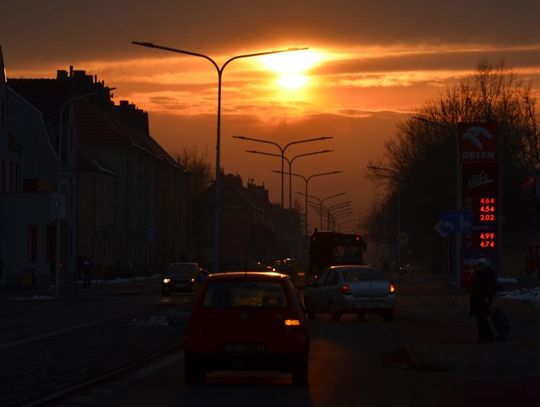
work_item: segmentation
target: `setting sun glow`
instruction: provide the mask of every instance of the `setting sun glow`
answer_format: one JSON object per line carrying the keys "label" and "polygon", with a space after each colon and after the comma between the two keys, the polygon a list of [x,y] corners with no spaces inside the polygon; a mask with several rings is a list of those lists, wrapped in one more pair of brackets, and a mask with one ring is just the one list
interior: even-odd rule
{"label": "setting sun glow", "polygon": [[281,75],[279,79],[278,78],[278,83],[282,88],[292,90],[297,89],[303,87],[308,83],[308,79],[306,75],[300,74],[284,74],[286,75]]}
{"label": "setting sun glow", "polygon": [[262,62],[266,68],[279,74],[278,84],[282,88],[288,90],[295,90],[306,86],[309,82],[308,78],[305,73],[317,65],[323,60],[322,55],[312,51],[307,50],[305,51],[277,54],[269,55],[262,58]]}

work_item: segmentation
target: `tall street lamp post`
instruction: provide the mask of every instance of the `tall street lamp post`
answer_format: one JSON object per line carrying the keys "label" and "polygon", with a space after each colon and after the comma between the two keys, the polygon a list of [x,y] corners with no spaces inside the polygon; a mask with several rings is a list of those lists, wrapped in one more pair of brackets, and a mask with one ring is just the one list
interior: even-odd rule
{"label": "tall street lamp post", "polygon": [[214,251],[213,268],[215,272],[219,271],[220,237],[220,183],[221,159],[220,155],[221,135],[221,105],[222,79],[223,71],[230,62],[239,59],[295,51],[305,50],[309,48],[293,48],[238,55],[232,57],[227,60],[220,66],[210,57],[204,54],[165,46],[158,45],[148,42],[141,42],[133,41],[132,43],[136,45],[152,48],[199,57],[207,60],[215,67],[218,77],[217,123],[216,134],[216,153],[215,176],[215,201],[214,208],[215,212],[214,221]]}
{"label": "tall street lamp post", "polygon": [[[325,140],[334,138],[331,136],[324,136],[320,137],[301,140],[291,142],[282,147],[281,145],[273,141],[242,136],[233,136],[233,138],[257,142],[274,145],[280,150],[281,164],[281,207],[284,208],[284,170],[285,152],[290,146],[298,144]],[[292,203],[290,199],[290,205],[289,209],[291,209]],[[289,163],[289,168],[292,164],[292,160]],[[334,150],[328,150],[327,153]],[[302,155],[300,155],[294,158],[298,158]],[[311,155],[310,153],[305,155]]]}
{"label": "tall street lamp post", "polygon": [[[291,173],[292,176],[295,176],[304,180],[305,186],[305,219],[304,223],[305,223],[304,227],[305,237],[305,250],[307,256],[308,240],[308,225],[307,227],[308,219],[308,189],[309,181],[314,178],[323,176],[330,175],[338,174],[343,172],[341,169],[336,171],[325,172],[313,174],[307,177],[303,175],[295,173]],[[271,172],[280,173],[283,175],[283,171],[278,171],[274,170]]]}
{"label": "tall street lamp post", "polygon": [[[310,198],[314,199],[319,203],[320,213],[320,229],[322,232],[323,228],[323,210],[324,202],[330,199],[341,196],[346,195],[346,192],[339,192],[341,193],[334,194],[321,199],[315,196],[311,195],[307,196]],[[299,192],[300,196],[305,194]]]}
{"label": "tall street lamp post", "polygon": [[344,201],[330,206],[329,205],[327,209],[328,215],[328,229],[331,230],[330,223],[332,220],[333,222],[333,228],[331,229],[335,230],[336,224],[336,223],[333,211],[337,211],[346,208],[353,209],[350,207],[351,201],[347,200],[349,201]]}
{"label": "tall street lamp post", "polygon": [[338,224],[338,230],[341,231],[343,226],[349,223],[354,222],[355,222],[355,219],[348,219],[350,220],[346,220],[343,222]]}
{"label": "tall street lamp post", "polygon": [[271,153],[263,152],[255,150],[246,150],[246,152],[251,153],[279,157],[284,159],[288,163],[289,173],[289,209],[292,209],[292,165],[296,159],[303,157],[333,152],[334,150],[325,149],[327,150],[322,150],[318,151],[301,154],[295,156],[290,159],[280,154]]}
{"label": "tall street lamp post", "polygon": [[59,118],[57,158],[57,182],[56,205],[56,225],[55,248],[55,297],[58,299],[60,295],[60,280],[59,282],[61,265],[60,258],[60,234],[61,226],[60,224],[61,212],[60,202],[61,186],[63,177],[62,158],[63,136],[63,125],[64,113],[66,109],[72,102],[105,92],[109,92],[116,88],[104,88],[81,95],[75,96],[64,102],[60,109]]}

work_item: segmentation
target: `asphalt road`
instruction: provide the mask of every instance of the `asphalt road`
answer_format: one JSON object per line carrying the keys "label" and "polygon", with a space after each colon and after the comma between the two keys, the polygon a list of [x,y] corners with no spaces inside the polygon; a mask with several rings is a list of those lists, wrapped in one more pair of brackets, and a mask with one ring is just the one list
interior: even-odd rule
{"label": "asphalt road", "polygon": [[[50,404],[57,406],[280,406],[483,406],[539,406],[540,399],[540,312],[529,306],[513,302],[504,303],[512,317],[513,331],[508,344],[476,345],[476,325],[467,314],[467,295],[455,296],[444,283],[421,281],[398,282],[398,299],[396,316],[393,322],[384,322],[377,315],[370,315],[361,323],[354,315],[344,316],[340,322],[333,322],[323,313],[310,322],[311,339],[309,384],[303,388],[292,387],[290,375],[249,372],[212,372],[204,385],[188,388],[183,385],[183,354],[180,348],[134,370]],[[76,300],[52,301],[5,301],[2,317],[0,370],[8,376],[0,375],[7,395],[20,396],[6,399],[14,405],[26,395],[30,399],[95,372],[96,374],[152,348],[156,349],[180,342],[186,313],[180,305],[190,301],[184,293],[161,298],[156,283],[143,282],[83,291]],[[136,314],[109,320],[102,319],[128,311]],[[180,319],[170,326],[170,317]]]}
{"label": "asphalt road", "polygon": [[[63,406],[227,406],[299,406],[462,406],[475,405],[506,406],[510,405],[539,406],[540,396],[538,391],[539,377],[523,374],[522,369],[500,366],[495,370],[485,366],[453,361],[436,364],[420,363],[410,351],[416,347],[436,345],[442,346],[438,352],[444,354],[444,346],[461,347],[475,354],[481,345],[475,345],[476,328],[472,319],[467,316],[464,297],[457,298],[440,285],[406,283],[400,286],[400,296],[395,320],[389,323],[374,315],[369,315],[364,322],[357,321],[354,315],[344,316],[340,322],[332,322],[326,314],[319,314],[310,323],[311,339],[309,385],[302,388],[292,387],[290,376],[276,373],[234,372],[212,372],[207,378],[205,385],[186,388],[183,383],[183,354],[181,350],[165,356],[145,367],[56,404]],[[505,352],[506,348],[484,348],[485,349]]]}

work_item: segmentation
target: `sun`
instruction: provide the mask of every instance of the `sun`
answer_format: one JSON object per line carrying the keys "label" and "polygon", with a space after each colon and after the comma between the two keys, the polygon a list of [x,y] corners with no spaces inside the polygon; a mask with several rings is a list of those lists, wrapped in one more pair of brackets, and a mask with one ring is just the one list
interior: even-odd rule
{"label": "sun", "polygon": [[293,90],[301,88],[306,86],[308,82],[307,76],[302,74],[286,74],[281,76],[278,80],[278,84],[283,88],[287,90]]}
{"label": "sun", "polygon": [[306,72],[318,65],[323,59],[321,54],[308,50],[268,55],[260,59],[266,68],[277,73],[280,77],[277,81],[280,87],[286,90],[294,90],[302,88],[309,84],[309,80]]}

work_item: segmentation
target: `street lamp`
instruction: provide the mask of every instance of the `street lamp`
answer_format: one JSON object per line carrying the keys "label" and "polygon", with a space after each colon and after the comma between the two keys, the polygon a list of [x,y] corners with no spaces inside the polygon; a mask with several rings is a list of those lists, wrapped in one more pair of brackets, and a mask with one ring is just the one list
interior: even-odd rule
{"label": "street lamp", "polygon": [[[305,184],[305,226],[305,249],[307,254],[308,240],[308,225],[307,227],[308,219],[308,185],[310,180],[316,177],[320,177],[322,176],[338,174],[344,172],[341,170],[336,170],[338,171],[333,171],[313,174],[307,177],[303,175],[295,173],[290,173],[290,175],[298,177],[304,180]],[[283,175],[283,171],[272,170],[272,172],[279,173]]]}
{"label": "street lamp", "polygon": [[[284,208],[284,165],[285,157],[284,155],[287,148],[293,145],[298,144],[325,140],[334,138],[330,136],[324,136],[316,138],[307,139],[290,142],[283,147],[279,144],[273,141],[242,136],[233,136],[233,138],[257,142],[274,145],[280,150],[281,154],[279,155],[281,158],[281,207]],[[291,173],[291,169],[289,166],[289,173]],[[289,165],[293,164],[290,161]],[[311,155],[310,153],[306,155]]]}
{"label": "street lamp", "polygon": [[292,165],[296,159],[303,157],[333,152],[334,150],[325,149],[327,150],[323,150],[307,153],[299,154],[290,159],[281,154],[277,154],[273,153],[263,152],[255,150],[246,150],[246,152],[251,153],[279,157],[287,161],[289,169],[289,209],[292,209]]}
{"label": "street lamp", "polygon": [[60,276],[60,217],[60,198],[62,175],[62,156],[63,134],[63,118],[65,110],[72,102],[105,92],[109,92],[116,88],[109,88],[105,87],[98,90],[81,95],[75,96],[64,102],[60,109],[58,135],[58,146],[57,181],[56,208],[56,225],[55,248],[55,297],[58,299],[60,295],[60,284],[59,280]]}
{"label": "street lamp", "polygon": [[220,235],[220,182],[221,160],[220,154],[221,136],[221,100],[222,78],[223,72],[227,65],[231,62],[238,59],[252,57],[304,50],[308,49],[307,47],[301,48],[290,48],[281,50],[277,50],[245,54],[234,56],[225,61],[220,67],[212,58],[204,54],[165,46],[158,45],[148,42],[144,42],[132,41],[133,44],[146,47],[161,49],[167,51],[194,56],[206,59],[213,65],[217,72],[218,76],[218,95],[217,116],[216,139],[215,189],[215,199],[214,238],[214,272],[219,271]]}
{"label": "street lamp", "polygon": [[[319,202],[320,212],[320,229],[322,232],[323,228],[323,207],[324,202],[330,199],[341,196],[346,195],[346,192],[339,192],[341,193],[334,194],[321,199],[312,195],[310,195],[307,197],[314,199],[318,202]],[[299,192],[300,195],[304,195],[303,193]]]}
{"label": "street lamp", "polygon": [[348,220],[347,220],[339,224],[338,225],[338,230],[341,231],[342,227],[343,226],[349,223],[357,221],[354,219],[350,219]]}

